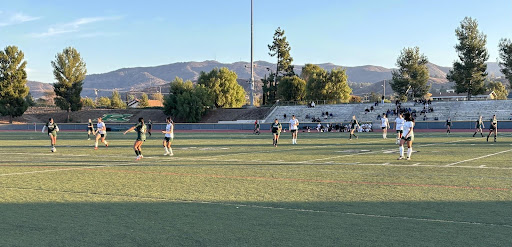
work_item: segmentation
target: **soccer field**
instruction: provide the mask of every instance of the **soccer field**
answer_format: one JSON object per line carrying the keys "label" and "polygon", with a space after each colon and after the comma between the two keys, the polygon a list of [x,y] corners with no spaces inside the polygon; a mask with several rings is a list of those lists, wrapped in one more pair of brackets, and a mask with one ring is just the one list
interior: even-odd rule
{"label": "soccer field", "polygon": [[231,133],[176,133],[173,148],[175,157],[163,156],[162,134],[155,133],[143,145],[144,160],[136,162],[132,146],[136,134],[108,133],[109,146],[93,150],[94,141],[86,141],[86,133],[59,132],[56,154],[50,152],[48,136],[39,132],[0,132],[1,145],[0,180],[0,246],[512,246],[512,137],[510,133],[499,134],[498,143],[486,142],[485,138],[471,137],[472,133],[416,133],[412,160],[397,160],[398,150],[394,137],[383,139],[381,133],[360,133],[359,139],[349,141],[347,133],[299,133],[298,145],[291,145],[291,133],[283,133],[278,147],[273,147],[271,134]]}

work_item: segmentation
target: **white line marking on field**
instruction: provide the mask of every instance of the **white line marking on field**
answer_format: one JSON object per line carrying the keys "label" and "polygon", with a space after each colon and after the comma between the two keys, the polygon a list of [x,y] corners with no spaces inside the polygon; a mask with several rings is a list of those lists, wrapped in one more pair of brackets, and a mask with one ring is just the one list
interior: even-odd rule
{"label": "white line marking on field", "polygon": [[158,197],[149,197],[143,196],[123,195],[107,194],[99,193],[64,191],[51,190],[27,188],[0,187],[4,189],[39,191],[55,193],[88,195],[93,196],[117,197],[124,198],[131,198],[143,200],[151,200],[168,202],[187,203],[193,203],[211,205],[231,206],[238,207],[254,208],[259,209],[277,210],[297,212],[303,212],[327,214],[337,214],[351,216],[355,216],[375,218],[393,219],[400,220],[416,221],[434,223],[444,223],[457,224],[472,225],[496,227],[503,227],[512,228],[512,225],[504,224],[499,224],[480,222],[462,221],[439,219],[420,218],[404,216],[381,215],[361,213],[333,211],[309,209],[293,208],[278,207],[244,204],[204,201],[182,200],[170,199]]}
{"label": "white line marking on field", "polygon": [[507,150],[495,153],[482,156],[474,158],[468,159],[461,161],[453,163],[446,165],[447,166],[451,166],[462,163],[466,162],[480,159],[496,155],[512,151],[512,149],[508,149],[510,150]]}

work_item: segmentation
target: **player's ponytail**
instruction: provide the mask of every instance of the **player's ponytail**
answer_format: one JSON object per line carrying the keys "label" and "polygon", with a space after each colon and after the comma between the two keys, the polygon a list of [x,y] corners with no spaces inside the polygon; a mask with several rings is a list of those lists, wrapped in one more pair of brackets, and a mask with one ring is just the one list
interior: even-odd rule
{"label": "player's ponytail", "polygon": [[138,120],[139,123],[144,123],[144,120],[141,116]]}

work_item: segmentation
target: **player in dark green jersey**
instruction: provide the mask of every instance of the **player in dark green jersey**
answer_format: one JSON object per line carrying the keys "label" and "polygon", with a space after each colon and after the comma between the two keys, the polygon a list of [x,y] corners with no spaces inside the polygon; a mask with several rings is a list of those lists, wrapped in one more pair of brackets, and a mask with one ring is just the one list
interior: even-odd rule
{"label": "player in dark green jersey", "polygon": [[282,129],[282,125],[279,123],[278,119],[275,119],[274,123],[271,124],[271,129],[273,136],[273,144],[276,148],[277,146],[279,137]]}
{"label": "player in dark green jersey", "polygon": [[137,124],[126,131],[123,133],[125,134],[130,131],[135,130],[137,133],[137,138],[134,144],[134,150],[136,155],[137,155],[136,159],[137,161],[143,158],[141,146],[146,139],[146,136],[147,128],[144,122],[143,118],[139,118]]}
{"label": "player in dark green jersey", "polygon": [[451,129],[452,123],[451,118],[449,118],[447,119],[445,124],[447,129],[446,130],[447,135],[449,133],[451,133]]}
{"label": "player in dark green jersey", "polygon": [[357,137],[354,133],[359,126],[359,124],[357,120],[355,114],[352,118],[352,121],[350,123],[350,127],[351,127],[350,131],[350,135],[349,140],[353,139],[352,138],[352,136],[356,137],[356,139],[358,139],[358,135]]}
{"label": "player in dark green jersey", "polygon": [[59,130],[58,126],[57,125],[54,121],[53,118],[49,118],[49,119],[48,123],[45,124],[42,129],[42,133],[46,133],[45,132],[46,129],[49,137],[50,137],[51,141],[51,152],[56,152],[56,148],[55,147],[57,139],[57,133]]}
{"label": "player in dark green jersey", "polygon": [[491,134],[494,134],[494,142],[498,141],[497,140],[497,126],[498,122],[496,116],[497,115],[493,115],[493,118],[489,121],[491,122],[489,130],[489,133],[487,137],[487,143],[489,140],[489,138]]}
{"label": "player in dark green jersey", "polygon": [[90,140],[90,135],[94,135],[95,132],[92,121],[90,118],[88,121],[87,131],[88,135],[88,140]]}
{"label": "player in dark green jersey", "polygon": [[483,136],[483,128],[485,128],[484,123],[482,119],[482,116],[480,116],[478,120],[476,122],[476,127],[475,127],[476,129],[474,134],[473,135],[474,138],[475,136],[479,131],[481,135],[482,138]]}

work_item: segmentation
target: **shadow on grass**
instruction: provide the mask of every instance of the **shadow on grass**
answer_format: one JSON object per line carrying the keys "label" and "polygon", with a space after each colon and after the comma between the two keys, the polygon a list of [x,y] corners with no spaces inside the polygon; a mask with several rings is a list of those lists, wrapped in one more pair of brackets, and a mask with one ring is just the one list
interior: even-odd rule
{"label": "shadow on grass", "polygon": [[0,246],[510,246],[512,242],[511,214],[512,202],[504,202],[346,202],[263,203],[249,202],[211,203],[189,202],[128,202],[106,203],[0,203]]}

